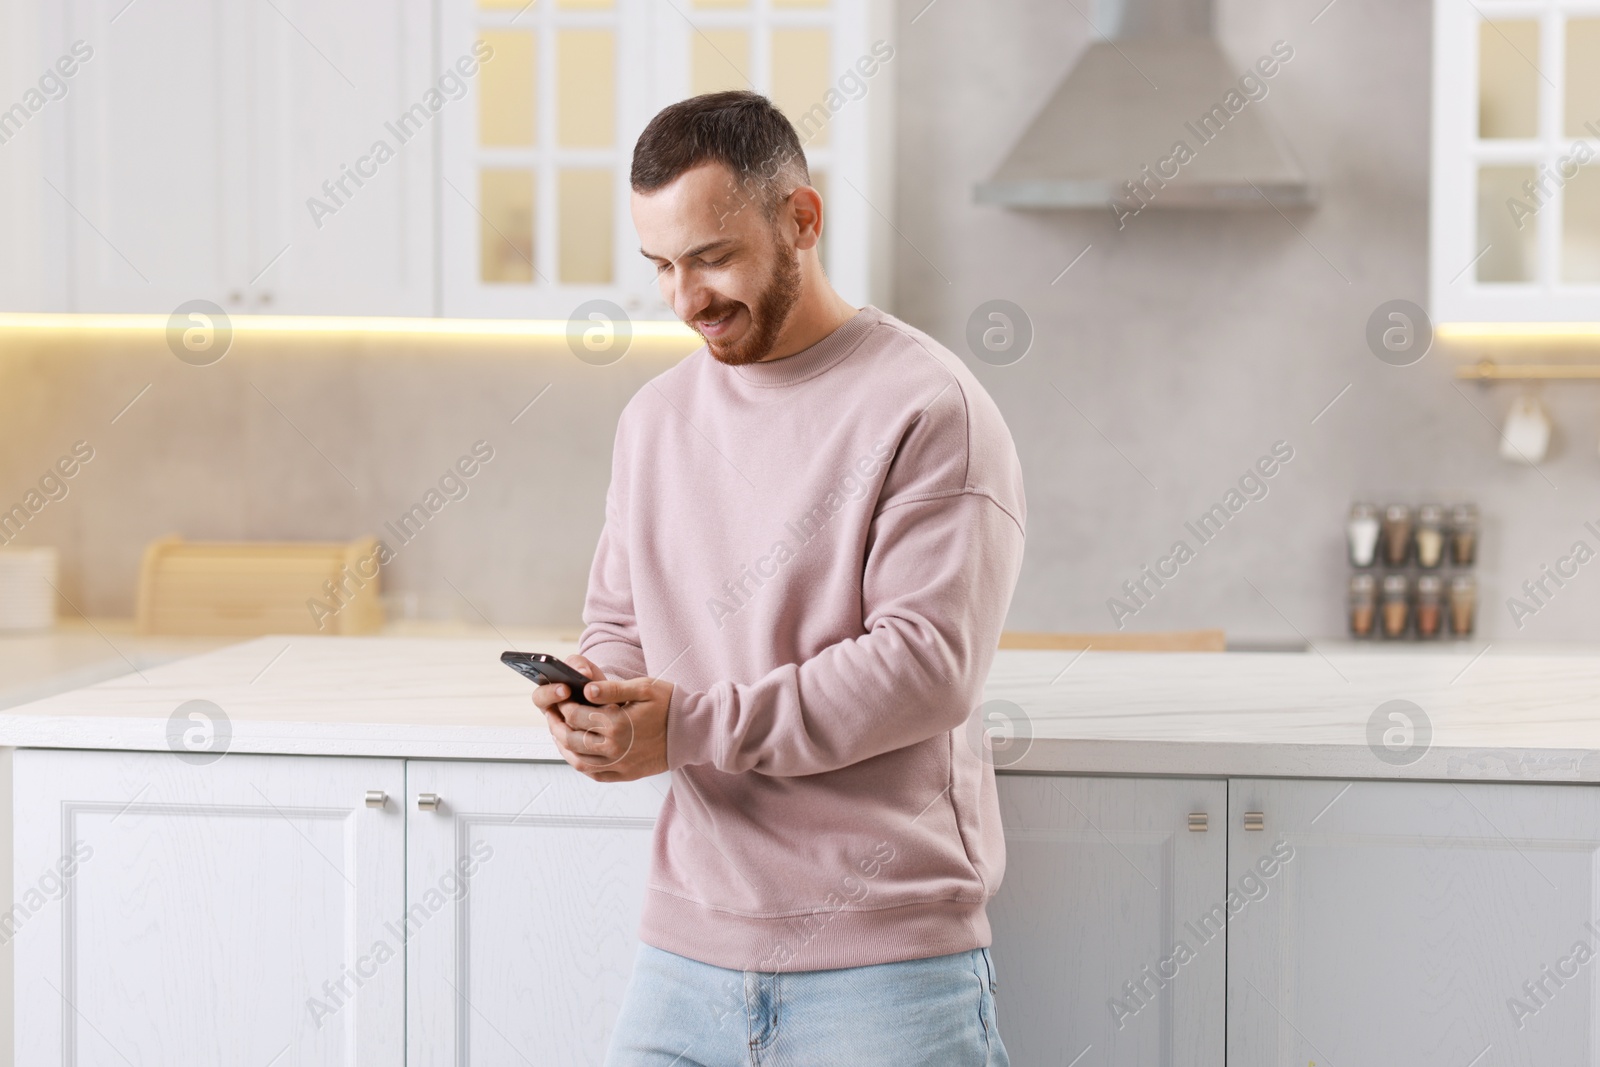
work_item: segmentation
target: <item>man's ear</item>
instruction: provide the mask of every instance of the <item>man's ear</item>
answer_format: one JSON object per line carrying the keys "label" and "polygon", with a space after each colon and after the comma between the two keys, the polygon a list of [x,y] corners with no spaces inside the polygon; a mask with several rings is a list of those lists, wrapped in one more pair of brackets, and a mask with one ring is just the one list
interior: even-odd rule
{"label": "man's ear", "polygon": [[820,241],[823,225],[823,207],[820,194],[809,185],[801,185],[794,190],[788,199],[786,207],[795,230],[795,246],[798,251],[815,247]]}

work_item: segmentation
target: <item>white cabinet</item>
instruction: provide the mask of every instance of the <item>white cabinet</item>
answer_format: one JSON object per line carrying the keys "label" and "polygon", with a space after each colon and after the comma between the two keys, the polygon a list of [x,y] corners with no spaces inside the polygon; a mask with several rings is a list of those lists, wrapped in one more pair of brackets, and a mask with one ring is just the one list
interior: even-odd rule
{"label": "white cabinet", "polygon": [[58,13],[64,40],[85,40],[94,49],[60,106],[65,144],[43,167],[66,211],[68,310],[170,313],[180,302],[204,297],[234,312],[429,314],[433,309],[433,113],[424,102],[414,135],[403,142],[393,127],[431,88],[431,11],[425,0],[358,0],[336,4],[288,0],[253,5],[204,0],[184,4],[70,0]]}
{"label": "white cabinet", "polygon": [[[652,834],[666,780],[599,786],[560,764],[234,755],[201,766],[173,754],[18,749],[14,755],[13,902],[0,934],[14,948],[17,1064],[280,1063],[350,1067],[602,1062],[633,963]],[[1116,778],[1002,774],[999,786],[1009,865],[991,909],[1002,1030],[1015,1065],[1094,1063],[1117,1067],[1281,1067],[1285,1064],[1475,1063],[1523,1067],[1600,1062],[1600,916],[1600,788],[1576,785]]]}
{"label": "white cabinet", "polygon": [[[1007,870],[991,909],[1001,1031],[1013,1063],[1021,1067],[1078,1062],[1133,1067],[1220,1067],[1223,1061],[1225,932],[1214,911],[1226,902],[1226,784],[1218,780],[1132,779],[1002,775],[998,783],[1007,847]],[[1189,829],[1191,813],[1206,816],[1204,831]]]}
{"label": "white cabinet", "polygon": [[[1284,1064],[1488,1064],[1523,1067],[1600,1062],[1600,984],[1596,980],[1600,887],[1600,789],[1589,786],[1266,780],[1231,781],[1230,884],[1237,884],[1271,842],[1282,840],[1293,852],[1229,928],[1229,1067],[1280,1067]],[[1261,812],[1265,829],[1258,834],[1240,828],[1243,811]]]}
{"label": "white cabinet", "polygon": [[[392,937],[388,927],[403,911],[403,764],[394,760],[234,755],[200,766],[174,754],[20,750],[14,756],[14,902],[9,922],[15,931],[17,1064],[280,1064],[379,1067],[404,1063],[404,961],[372,958],[372,947]],[[365,805],[368,789],[389,794],[384,808]]]}
{"label": "white cabinet", "polygon": [[1592,321],[1600,304],[1600,9],[1579,0],[1487,0],[1483,3],[1435,3],[1430,228],[1431,316],[1439,322]]}
{"label": "white cabinet", "polygon": [[[652,827],[665,791],[665,779],[601,786],[560,764],[413,761],[407,763],[408,815],[406,867],[410,910],[408,1056],[410,1066],[469,1064],[601,1065],[637,948],[636,930],[645,888]],[[418,810],[417,796],[437,795],[437,808]]]}
{"label": "white cabinet", "polygon": [[895,60],[893,6],[882,0],[825,0],[821,2],[664,4],[641,0],[535,4],[441,0],[441,53],[446,64],[475,52],[492,56],[469,82],[469,97],[442,115],[440,214],[442,309],[449,316],[569,318],[581,304],[600,299],[616,303],[635,318],[672,318],[659,294],[654,271],[640,253],[629,210],[631,157],[636,138],[661,107],[690,96],[738,87],[768,94],[795,124],[814,182],[826,201],[822,258],[831,282],[854,304],[889,300],[893,205],[892,133]]}

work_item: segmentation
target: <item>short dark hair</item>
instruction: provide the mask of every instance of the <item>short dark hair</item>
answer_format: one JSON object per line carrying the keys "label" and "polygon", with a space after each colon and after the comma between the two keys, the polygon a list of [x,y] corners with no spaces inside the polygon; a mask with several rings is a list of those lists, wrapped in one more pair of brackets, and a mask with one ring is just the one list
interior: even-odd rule
{"label": "short dark hair", "polygon": [[647,194],[666,186],[688,170],[708,162],[720,162],[733,173],[741,194],[758,201],[768,219],[775,217],[778,204],[800,185],[809,184],[810,176],[801,144],[794,126],[768,98],[752,91],[730,90],[697,96],[667,106],[652,119],[638,139],[633,154],[630,179],[633,190]]}

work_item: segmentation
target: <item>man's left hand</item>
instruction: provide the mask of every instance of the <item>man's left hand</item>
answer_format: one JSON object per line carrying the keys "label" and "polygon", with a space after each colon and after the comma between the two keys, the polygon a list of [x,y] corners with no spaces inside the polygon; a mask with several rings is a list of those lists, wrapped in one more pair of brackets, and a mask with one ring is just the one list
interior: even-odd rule
{"label": "man's left hand", "polygon": [[667,713],[674,686],[669,682],[642,677],[628,680],[612,679],[588,682],[583,695],[600,706],[590,707],[570,701],[558,704],[560,712],[545,710],[551,733],[564,759],[573,767],[598,782],[626,782],[668,771],[666,745]]}

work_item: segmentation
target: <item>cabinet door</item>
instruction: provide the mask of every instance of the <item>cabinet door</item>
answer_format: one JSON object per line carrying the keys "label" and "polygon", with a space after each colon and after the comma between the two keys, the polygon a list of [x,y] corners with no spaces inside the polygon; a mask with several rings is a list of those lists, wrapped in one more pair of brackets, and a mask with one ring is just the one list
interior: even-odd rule
{"label": "cabinet door", "polygon": [[249,137],[247,83],[241,73],[254,62],[238,31],[237,4],[222,0],[126,5],[124,0],[67,0],[68,39],[83,39],[93,50],[61,104],[68,129],[67,171],[48,176],[70,208],[67,213],[71,310],[93,312],[171,312],[180,302],[201,297],[221,301],[247,267]]}
{"label": "cabinet door", "polygon": [[306,314],[427,316],[434,314],[433,182],[438,111],[465,108],[463,81],[452,70],[441,85],[431,68],[432,33],[430,0],[277,0],[237,6],[256,56],[250,76],[257,134],[249,148],[255,199],[239,308],[247,311]]}
{"label": "cabinet door", "polygon": [[180,5],[119,0],[69,0],[68,30],[95,48],[62,105],[70,128],[66,173],[53,179],[70,208],[71,302],[77,312],[169,312],[186,300],[209,298],[233,313],[433,314],[433,123],[460,81],[452,76],[444,93],[430,71],[430,7],[426,0],[355,0],[334,4],[297,0],[247,4],[200,0]]}
{"label": "cabinet door", "polygon": [[[1283,841],[1291,855],[1234,919],[1229,934],[1228,1005],[1229,1064],[1238,1067],[1281,1067],[1285,1064],[1472,1064],[1523,1067],[1600,1062],[1600,1005],[1594,958],[1600,947],[1595,904],[1599,898],[1600,790],[1587,786],[1266,780],[1236,780],[1231,784],[1230,875],[1237,884],[1269,842]],[[1263,833],[1241,829],[1245,811],[1262,813]]]}
{"label": "cabinet door", "polygon": [[[174,754],[18,750],[14,765],[14,869],[17,1062],[24,1064],[281,1064],[377,1067],[403,1064],[404,966],[390,925],[403,910],[402,763],[390,760],[232,755],[202,766]],[[368,789],[389,794],[383,808],[363,803]]]}
{"label": "cabinet door", "polygon": [[[1121,1067],[1220,1067],[1223,1061],[1225,933],[1213,913],[1226,897],[1226,785],[1220,781],[1001,775],[998,783],[1007,848],[1007,866],[1001,888],[990,908],[999,991],[997,999],[1000,1029],[1015,1067],[1080,1063]],[[1206,831],[1190,830],[1190,812],[1207,815]]]}
{"label": "cabinet door", "polygon": [[[525,1064],[600,1065],[631,969],[647,871],[651,832],[665,789],[665,780],[600,785],[561,764],[413,761],[407,763],[408,1064],[412,1067],[464,1067],[468,1064]],[[416,806],[420,794],[435,794],[440,802],[428,811]]]}

